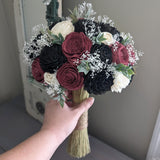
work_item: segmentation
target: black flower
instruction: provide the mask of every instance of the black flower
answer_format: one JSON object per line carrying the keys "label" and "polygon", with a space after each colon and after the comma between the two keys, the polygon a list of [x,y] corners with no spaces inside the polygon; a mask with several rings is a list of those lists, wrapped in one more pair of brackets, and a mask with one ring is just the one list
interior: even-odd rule
{"label": "black flower", "polygon": [[111,64],[112,62],[112,52],[109,46],[104,44],[98,45],[100,44],[96,44],[92,46],[91,49],[91,54],[95,53],[95,52],[99,54],[100,56],[101,61],[106,62],[107,58],[108,60],[108,64]]}
{"label": "black flower", "polygon": [[92,20],[84,19],[79,19],[75,24],[74,22],[75,32],[82,32],[87,35],[90,33],[93,33],[92,37],[93,36],[97,36],[99,32],[98,27],[99,29],[98,24],[98,23]]}
{"label": "black flower", "polygon": [[61,45],[54,44],[54,45],[50,47],[46,46],[42,49],[40,56],[40,65],[44,72],[54,73],[57,69],[63,65],[67,60],[63,53],[62,54],[62,49]]}
{"label": "black flower", "polygon": [[109,25],[110,24],[100,23],[99,26],[100,24],[100,28],[101,32],[109,32],[113,35],[117,34],[121,34],[120,33],[116,28]]}
{"label": "black flower", "polygon": [[106,91],[110,91],[111,89],[112,84],[113,86],[113,78],[111,74],[110,75],[108,78],[106,75],[106,70],[102,70],[104,71],[97,73],[92,79],[91,74],[91,72],[90,72],[85,76],[84,81],[84,88],[89,92],[87,93],[98,95],[98,94],[102,94],[106,92]]}

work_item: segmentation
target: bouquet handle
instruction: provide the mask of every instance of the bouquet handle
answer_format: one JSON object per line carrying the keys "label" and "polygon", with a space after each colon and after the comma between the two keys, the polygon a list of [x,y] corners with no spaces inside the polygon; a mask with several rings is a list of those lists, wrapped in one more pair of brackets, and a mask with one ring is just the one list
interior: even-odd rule
{"label": "bouquet handle", "polygon": [[[75,129],[71,134],[69,138],[69,141],[67,150],[69,154],[73,157],[77,158],[81,158],[85,156],[91,152],[90,147],[88,133],[88,111],[86,112],[84,112],[80,118]],[[79,104],[83,101],[89,97],[89,95],[87,91],[82,87],[81,89],[73,91],[72,93],[73,95],[73,103],[77,105],[78,104]]]}

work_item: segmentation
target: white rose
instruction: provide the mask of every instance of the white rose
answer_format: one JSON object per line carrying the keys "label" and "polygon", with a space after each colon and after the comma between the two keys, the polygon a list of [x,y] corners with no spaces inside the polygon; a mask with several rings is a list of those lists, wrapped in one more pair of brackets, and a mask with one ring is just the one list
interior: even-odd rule
{"label": "white rose", "polygon": [[59,83],[56,77],[56,73],[53,74],[46,72],[44,74],[44,82],[52,86],[59,85]]}
{"label": "white rose", "polygon": [[103,37],[107,40],[102,41],[102,43],[104,43],[106,45],[110,45],[114,43],[115,43],[115,41],[111,33],[107,32],[101,32],[103,33]]}
{"label": "white rose", "polygon": [[56,24],[51,30],[52,34],[57,35],[60,33],[61,33],[64,38],[69,34],[69,33],[74,32],[74,27],[71,21],[67,20],[68,21],[63,21]]}
{"label": "white rose", "polygon": [[122,89],[126,88],[129,84],[130,82],[130,80],[125,76],[124,76],[122,72],[115,71],[114,76],[115,78],[113,82],[114,83],[111,87],[111,91],[113,92],[117,92],[121,93]]}

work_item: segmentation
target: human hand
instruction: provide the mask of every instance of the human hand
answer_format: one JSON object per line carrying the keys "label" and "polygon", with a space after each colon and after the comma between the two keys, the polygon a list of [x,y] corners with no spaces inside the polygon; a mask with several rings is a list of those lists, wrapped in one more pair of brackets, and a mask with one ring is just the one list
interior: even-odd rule
{"label": "human hand", "polygon": [[78,120],[82,114],[90,108],[94,102],[94,98],[90,97],[82,102],[82,103],[76,106],[72,107],[69,107],[65,102],[63,109],[58,102],[54,100],[50,100],[46,105],[44,119],[43,125],[41,129],[42,130],[48,131],[52,134],[55,135],[59,143],[62,143],[65,138],[69,136],[69,135],[74,129],[75,128],[78,121]]}

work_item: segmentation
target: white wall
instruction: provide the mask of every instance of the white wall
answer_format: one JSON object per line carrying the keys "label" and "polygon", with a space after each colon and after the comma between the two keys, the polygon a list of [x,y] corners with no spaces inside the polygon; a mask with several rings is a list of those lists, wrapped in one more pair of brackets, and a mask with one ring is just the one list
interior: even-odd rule
{"label": "white wall", "polygon": [[[160,44],[160,21],[159,17],[160,13],[160,0],[154,0],[150,1],[148,0],[87,0],[88,2],[92,2],[94,7],[98,14],[106,14],[115,21],[116,25],[120,31],[130,32],[133,36],[135,40],[137,48],[143,50],[145,53],[144,57],[139,62],[133,82],[129,87],[120,94],[116,94],[109,92],[102,96],[97,96],[95,103],[89,114],[89,130],[91,134],[103,140],[107,143],[123,152],[137,160],[144,160],[147,152],[148,147],[160,105],[160,84],[159,86],[160,78],[159,70],[160,68],[159,64],[160,57],[160,53],[159,48]],[[72,9],[75,5],[84,1],[85,0],[63,0],[63,15],[67,16],[68,14],[67,9],[70,8]]]}
{"label": "white wall", "polygon": [[15,30],[14,15],[13,4],[13,0],[0,0],[0,48],[0,104],[20,94],[22,94],[22,85],[20,72],[19,61],[17,45],[17,42]]}

